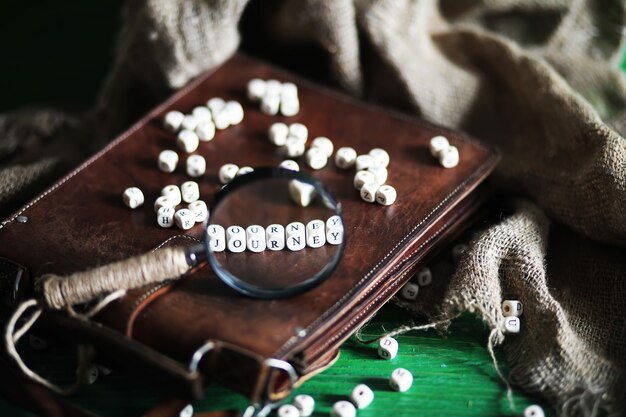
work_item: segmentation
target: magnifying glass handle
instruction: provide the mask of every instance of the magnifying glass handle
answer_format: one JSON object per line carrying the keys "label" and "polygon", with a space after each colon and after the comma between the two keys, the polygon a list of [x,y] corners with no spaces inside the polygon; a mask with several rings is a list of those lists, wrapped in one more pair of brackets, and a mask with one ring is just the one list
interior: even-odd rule
{"label": "magnifying glass handle", "polygon": [[42,276],[38,281],[38,287],[47,305],[54,309],[62,309],[77,304],[84,303],[117,290],[138,288],[145,285],[159,283],[169,279],[176,279],[183,275],[201,262],[205,252],[201,244],[187,248],[165,248],[129,259],[98,267],[88,271],[79,272],[66,276],[61,276],[50,274]]}

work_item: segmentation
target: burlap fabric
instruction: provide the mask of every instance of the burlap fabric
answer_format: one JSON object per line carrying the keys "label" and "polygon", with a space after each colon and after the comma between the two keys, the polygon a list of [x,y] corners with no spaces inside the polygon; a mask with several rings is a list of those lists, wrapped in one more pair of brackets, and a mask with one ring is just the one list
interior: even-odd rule
{"label": "burlap fabric", "polygon": [[[469,132],[499,147],[504,157],[495,177],[501,190],[515,196],[511,214],[475,236],[451,281],[435,282],[433,290],[409,306],[433,318],[449,317],[460,311],[474,312],[494,330],[491,342],[503,345],[510,368],[509,378],[515,385],[548,399],[562,416],[621,415],[625,411],[626,319],[626,80],[617,67],[623,52],[626,5],[622,0],[530,0],[420,1],[398,0],[288,0],[273,3],[266,13],[245,17],[248,22],[263,18],[272,49],[315,44],[330,64],[319,71],[350,93],[397,106],[430,121]],[[98,108],[89,116],[73,118],[54,112],[20,112],[0,118],[0,204],[3,213],[30,196],[34,184],[53,181],[55,169],[75,162],[101,140],[84,132],[120,131],[140,111],[184,84],[201,71],[227,59],[239,46],[241,16],[251,7],[245,0],[167,1],[127,2],[115,66],[103,90]],[[522,332],[515,336],[504,335],[500,304],[504,297],[515,297],[525,304]]]}

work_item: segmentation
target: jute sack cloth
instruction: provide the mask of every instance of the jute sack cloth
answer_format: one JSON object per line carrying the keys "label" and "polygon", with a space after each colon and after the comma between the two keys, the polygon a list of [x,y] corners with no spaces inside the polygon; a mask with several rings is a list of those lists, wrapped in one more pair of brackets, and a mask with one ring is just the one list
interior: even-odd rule
{"label": "jute sack cloth", "polygon": [[[492,330],[489,344],[503,344],[510,369],[507,378],[518,387],[547,399],[562,416],[621,415],[625,413],[626,317],[626,79],[617,66],[624,49],[625,3],[621,0],[594,1],[536,0],[431,1],[387,0],[283,0],[260,14],[257,1],[253,16],[246,15],[244,22],[262,20],[273,50],[315,44],[331,63],[321,71],[350,94],[392,105],[430,121],[468,132],[500,148],[503,158],[495,177],[500,190],[517,197],[511,204],[511,214],[476,235],[451,280],[433,284],[437,291],[426,292],[408,307],[435,320],[452,317],[463,311],[475,312]],[[0,211],[6,213],[64,170],[112,136],[93,132],[117,132],[124,128],[133,118],[202,71],[226,60],[239,48],[241,16],[252,7],[246,0],[126,2],[115,65],[102,91],[98,108],[79,116],[47,110],[24,110],[0,117]],[[504,335],[501,300],[513,296],[525,304],[521,334],[513,336]]]}

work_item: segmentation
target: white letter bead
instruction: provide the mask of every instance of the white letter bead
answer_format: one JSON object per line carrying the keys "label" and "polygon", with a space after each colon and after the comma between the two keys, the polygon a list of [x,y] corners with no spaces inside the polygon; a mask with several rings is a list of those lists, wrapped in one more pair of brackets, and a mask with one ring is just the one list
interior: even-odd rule
{"label": "white letter bead", "polygon": [[233,180],[237,174],[239,170],[238,166],[234,164],[224,164],[220,169],[218,174],[220,182],[223,184],[226,184]]}
{"label": "white letter bead", "polygon": [[452,168],[457,166],[459,162],[459,153],[457,148],[453,146],[449,146],[448,148],[439,153],[439,163],[445,168]]}
{"label": "white letter bead", "polygon": [[199,107],[195,107],[192,111],[192,115],[197,119],[199,124],[200,123],[206,121],[211,121],[212,119],[212,114],[211,112],[207,107],[203,106],[197,106]]}
{"label": "white letter bead", "polygon": [[215,97],[210,99],[207,101],[207,106],[211,112],[213,116],[215,118],[215,114],[223,109],[225,105],[225,101],[221,98],[219,97]]}
{"label": "white letter bead", "polygon": [[263,252],[266,248],[266,243],[265,230],[262,226],[256,225],[251,225],[246,228],[246,237],[247,247],[249,251],[256,252]]}
{"label": "white letter bead", "polygon": [[275,250],[273,251],[283,250],[285,246],[285,229],[283,225],[277,224],[270,224],[266,229],[266,245],[269,250]]}
{"label": "white letter bead", "polygon": [[375,181],[379,184],[385,184],[385,181],[386,183],[388,177],[388,173],[387,169],[381,166],[377,166],[379,167],[371,167],[367,170],[370,172],[374,175],[375,179]]}
{"label": "white letter bead", "polygon": [[379,166],[386,168],[389,164],[390,160],[390,156],[389,155],[384,149],[379,148],[375,148],[371,150],[370,149],[369,155],[372,156]]}
{"label": "white letter bead", "polygon": [[524,411],[524,417],[545,417],[544,411],[543,410],[540,406],[536,405],[531,405],[527,407],[526,407]]}
{"label": "white letter bead", "polygon": [[326,231],[326,239],[327,243],[334,245],[338,245],[342,243],[343,241],[343,235],[344,231],[342,227],[337,227],[333,228],[327,228]]}
{"label": "white letter bead", "polygon": [[347,401],[337,401],[333,406],[331,412],[331,417],[356,417],[356,409],[352,403]]}
{"label": "white letter bead", "polygon": [[316,195],[315,188],[313,185],[303,182],[295,180],[291,180],[289,184],[289,192],[293,202],[298,205],[302,207],[306,207],[310,205]]}
{"label": "white letter bead", "polygon": [[505,300],[502,304],[502,310],[504,317],[518,317],[522,315],[523,311],[523,306],[521,302],[517,300]]}
{"label": "white letter bead", "polygon": [[177,132],[180,128],[181,125],[184,118],[184,114],[178,111],[169,111],[164,118],[163,124],[166,129],[172,132]]}
{"label": "white letter bead", "polygon": [[197,126],[200,121],[195,116],[191,115],[185,115],[181,124],[180,128],[185,130],[189,130],[193,131]]}
{"label": "white letter bead", "polygon": [[191,210],[185,209],[181,209],[175,212],[174,219],[176,224],[180,229],[185,230],[191,229],[195,224],[195,216]]}
{"label": "white letter bead", "polygon": [[297,86],[293,83],[289,82],[286,82],[282,84],[281,89],[281,100],[284,100],[286,98],[296,98],[297,100],[298,94],[298,90]]}
{"label": "white letter bead", "polygon": [[225,110],[228,113],[230,125],[236,125],[242,122],[244,117],[244,112],[243,108],[239,102],[235,101],[230,101],[226,103]]}
{"label": "white letter bead", "polygon": [[206,120],[199,123],[195,130],[199,140],[205,142],[211,141],[215,135],[215,126],[212,120]]}
{"label": "white letter bead", "polygon": [[372,203],[376,201],[376,195],[377,191],[380,187],[378,183],[374,182],[364,183],[360,190],[360,195],[362,200],[369,203]]}
{"label": "white letter bead", "polygon": [[281,406],[280,406],[277,411],[277,416],[280,417],[300,417],[300,413],[298,409],[293,405],[289,404],[285,404]]}
{"label": "white letter bead", "polygon": [[286,245],[289,250],[293,251],[297,251],[302,250],[306,246],[305,225],[299,222],[294,222],[286,225]]}
{"label": "white letter bead", "polygon": [[520,319],[517,317],[505,317],[505,321],[504,323],[505,327],[505,331],[508,333],[519,333],[521,324]]}
{"label": "white letter bead", "polygon": [[160,196],[155,200],[154,207],[154,211],[158,213],[159,209],[163,207],[175,207],[177,204],[169,197],[164,196]]}
{"label": "white letter bead", "polygon": [[329,159],[332,155],[334,148],[334,146],[331,140],[326,137],[317,137],[312,141],[311,146],[313,148],[318,148],[322,150]]}
{"label": "white letter bead", "polygon": [[368,386],[364,384],[359,384],[351,391],[350,399],[355,406],[359,409],[363,409],[369,406],[373,402],[374,398],[374,394],[372,390]]}
{"label": "white letter bead", "polygon": [[403,392],[409,390],[413,382],[413,377],[411,373],[407,370],[403,368],[396,368],[392,373],[390,377],[389,383],[391,388],[396,391]]}
{"label": "white letter bead", "polygon": [[210,247],[213,252],[223,252],[226,247],[226,238],[225,231],[223,227],[219,225],[210,225],[207,229],[207,234],[209,238],[209,243]]}
{"label": "white letter bead", "polygon": [[123,194],[123,201],[126,206],[132,209],[139,207],[144,204],[144,196],[142,192],[139,188],[135,187],[130,187],[125,190]]}
{"label": "white letter bead", "polygon": [[177,144],[180,149],[188,153],[194,152],[198,148],[199,144],[199,139],[196,133],[191,130],[183,129],[178,133],[177,140]]}
{"label": "white letter bead", "polygon": [[260,108],[262,112],[268,115],[275,115],[278,113],[280,105],[280,98],[278,95],[274,95],[266,93],[266,94],[261,100],[261,104]]}
{"label": "white letter bead", "polygon": [[300,139],[294,136],[289,136],[286,140],[285,145],[281,147],[282,152],[286,157],[290,158],[294,158],[299,157],[303,155],[305,151],[305,143]]}
{"label": "white letter bead", "polygon": [[164,228],[168,228],[172,227],[174,223],[174,219],[175,209],[172,207],[163,206],[158,210],[157,215],[157,222],[160,227]]}
{"label": "white letter bead", "polygon": [[392,205],[396,201],[397,195],[395,188],[389,185],[382,185],[377,189],[376,194],[376,202],[382,205],[387,205],[385,206]]}
{"label": "white letter bead", "polygon": [[298,163],[292,160],[283,160],[279,165],[279,167],[293,171],[299,172],[299,167]]}
{"label": "white letter bead", "polygon": [[181,192],[183,201],[189,203],[193,202],[199,199],[200,195],[198,183],[193,181],[187,181],[181,185]]}
{"label": "white letter bead", "polygon": [[160,152],[158,160],[158,166],[160,170],[167,173],[171,173],[175,170],[178,163],[179,158],[177,153],[171,150],[165,150]]}
{"label": "white letter bead", "polygon": [[187,406],[180,411],[179,416],[180,417],[193,417],[194,411],[193,407],[191,404],[187,404]]}
{"label": "white letter bead", "polygon": [[266,94],[275,95],[279,96],[281,94],[282,88],[282,84],[279,80],[271,79],[266,81]]}
{"label": "white letter bead", "polygon": [[229,127],[231,120],[231,116],[229,111],[225,106],[223,109],[217,110],[213,112],[213,120],[215,127],[219,130],[223,130]]}
{"label": "white letter bead", "polygon": [[337,245],[341,244],[343,242],[343,238],[344,228],[341,219],[337,214],[328,218],[326,222],[326,240],[328,244]]}
{"label": "white letter bead", "polygon": [[380,339],[378,345],[378,354],[381,358],[388,359],[392,359],[396,357],[398,350],[398,342],[394,338],[390,337],[385,337]]}
{"label": "white letter bead", "polygon": [[401,297],[407,300],[415,300],[417,297],[419,289],[419,287],[416,283],[409,282],[403,286],[401,290]]}
{"label": "white letter bead", "polygon": [[264,80],[258,79],[253,79],[248,82],[247,87],[247,92],[248,98],[252,101],[258,101],[265,95],[266,91],[266,84]]}
{"label": "white letter bead", "polygon": [[328,159],[326,155],[325,151],[319,148],[311,147],[306,153],[306,157],[307,165],[311,168],[317,170],[322,168],[326,166]]}
{"label": "white letter bead", "polygon": [[236,175],[237,177],[243,175],[253,172],[255,170],[251,167],[249,166],[246,166],[242,167],[238,170]]}
{"label": "white letter bead", "polygon": [[368,171],[357,171],[354,177],[354,181],[353,182],[355,189],[360,190],[363,186],[366,183],[370,183],[375,182],[375,175]]}
{"label": "white letter bead", "polygon": [[295,97],[282,97],[280,103],[280,112],[283,116],[288,117],[294,116],[298,114],[300,109],[300,105],[299,100]]}
{"label": "white letter bead", "polygon": [[189,203],[188,208],[190,210],[194,213],[195,217],[195,221],[198,223],[202,223],[207,219],[209,214],[207,206],[205,202],[201,200],[199,200]]}
{"label": "white letter bead", "polygon": [[175,206],[181,203],[182,199],[182,197],[181,192],[179,187],[175,185],[169,185],[164,187],[161,191],[161,195],[164,196],[168,197],[174,206]]}
{"label": "white letter bead", "polygon": [[375,165],[375,161],[373,157],[370,155],[365,154],[367,155],[361,155],[357,156],[355,163],[356,169],[357,171],[366,170]]}
{"label": "white letter bead", "polygon": [[306,142],[306,141],[308,137],[308,128],[304,125],[300,123],[294,123],[289,126],[289,134],[290,136],[294,136],[298,138],[302,141]]}
{"label": "white letter bead", "polygon": [[205,158],[200,155],[192,155],[187,158],[186,167],[187,174],[192,177],[200,177],[205,173],[206,169],[206,162]]}
{"label": "white letter bead", "polygon": [[278,122],[271,125],[268,131],[268,135],[270,142],[277,146],[281,146],[285,145],[289,132],[289,128],[285,123]]}
{"label": "white letter bead", "polygon": [[334,215],[330,217],[329,217],[326,222],[326,228],[329,229],[334,229],[336,228],[343,229],[343,224],[340,216],[338,215]]}
{"label": "white letter bead", "polygon": [[236,226],[231,226],[226,229],[226,233],[227,243],[228,250],[234,253],[239,253],[245,251],[246,247],[246,235],[245,231],[242,227]]}
{"label": "white letter bead", "polygon": [[425,267],[421,269],[420,269],[417,274],[417,282],[419,286],[427,286],[431,284],[432,282],[432,273],[430,269],[431,268]]}
{"label": "white letter bead", "polygon": [[431,138],[429,147],[431,155],[436,158],[438,158],[440,153],[441,152],[449,147],[449,142],[447,138],[443,136],[436,136]]}
{"label": "white letter bead", "polygon": [[309,417],[313,412],[315,408],[315,400],[309,395],[303,395],[301,394],[294,397],[293,401],[293,405],[297,408],[300,413],[300,417]]}
{"label": "white letter bead", "polygon": [[342,147],[337,150],[335,157],[335,163],[338,168],[343,169],[348,169],[354,166],[357,157],[357,153],[353,148],[349,147]]}
{"label": "white letter bead", "polygon": [[324,245],[326,242],[325,223],[321,220],[313,220],[308,222],[306,226],[306,233],[307,245],[312,248],[318,248]]}

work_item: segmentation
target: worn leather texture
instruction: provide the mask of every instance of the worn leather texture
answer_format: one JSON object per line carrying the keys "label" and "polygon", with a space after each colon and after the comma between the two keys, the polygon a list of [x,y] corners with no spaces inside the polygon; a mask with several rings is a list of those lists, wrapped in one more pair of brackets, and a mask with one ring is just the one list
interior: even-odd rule
{"label": "worn leather texture", "polygon": [[[158,228],[152,204],[165,184],[179,184],[190,179],[184,172],[184,152],[175,174],[166,174],[156,168],[159,151],[176,148],[175,135],[162,128],[162,116],[172,108],[186,113],[215,96],[237,100],[245,107],[244,123],[216,133],[215,140],[201,144],[197,152],[207,159],[207,172],[200,181],[201,198],[208,202],[220,186],[217,175],[220,166],[226,163],[254,166],[275,166],[283,159],[267,138],[268,126],[277,121],[305,123],[311,137],[328,136],[336,147],[351,146],[363,154],[376,147],[387,149],[391,158],[388,182],[399,192],[396,204],[387,207],[363,202],[352,185],[353,171],[340,170],[332,164],[312,174],[322,180],[343,206],[347,239],[344,256],[330,278],[305,294],[282,300],[257,300],[239,294],[218,280],[208,267],[200,268],[174,284],[132,291],[96,317],[102,327],[122,333],[129,345],[139,345],[186,364],[199,347],[212,340],[218,346],[199,363],[204,375],[234,388],[256,400],[286,393],[285,373],[273,372],[264,362],[268,357],[289,361],[301,377],[331,362],[339,345],[407,282],[425,257],[462,228],[484,200],[486,192],[479,186],[498,163],[497,153],[472,138],[403,115],[358,102],[318,86],[252,58],[238,54],[222,66],[204,74],[147,115],[100,152],[5,221],[0,228],[0,256],[27,267],[32,278],[45,273],[66,274],[123,259],[165,245],[191,243],[202,237],[202,227],[198,225],[184,234],[179,230]],[[246,83],[254,77],[295,82],[299,88],[301,111],[295,117],[268,116],[246,98]],[[445,134],[462,155],[458,167],[443,169],[427,150],[430,137]],[[133,211],[122,205],[122,191],[129,186],[137,186],[144,191],[146,204]],[[17,215],[29,217],[27,222],[16,222]]]}

